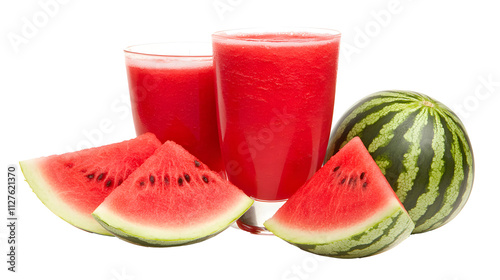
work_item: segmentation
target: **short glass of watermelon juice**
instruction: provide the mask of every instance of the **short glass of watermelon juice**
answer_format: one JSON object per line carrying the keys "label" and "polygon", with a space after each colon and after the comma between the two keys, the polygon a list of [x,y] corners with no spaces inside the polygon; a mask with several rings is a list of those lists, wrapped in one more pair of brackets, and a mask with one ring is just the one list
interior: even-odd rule
{"label": "short glass of watermelon juice", "polygon": [[159,44],[148,44],[132,46],[125,49],[125,58],[133,117],[136,133],[140,135],[146,132],[153,132],[162,143],[167,140],[171,140],[179,144],[215,171],[224,176],[224,170],[221,158],[218,134],[215,95],[214,75],[212,51],[210,43],[161,43]]}
{"label": "short glass of watermelon juice", "polygon": [[271,217],[282,204],[322,166],[328,143],[332,120],[335,94],[340,34],[337,30],[308,28],[247,29],[223,31],[212,34],[212,40],[217,89],[217,103],[221,149],[228,179],[256,201],[254,205],[236,223],[239,228],[256,234],[269,233],[263,225],[264,221]]}

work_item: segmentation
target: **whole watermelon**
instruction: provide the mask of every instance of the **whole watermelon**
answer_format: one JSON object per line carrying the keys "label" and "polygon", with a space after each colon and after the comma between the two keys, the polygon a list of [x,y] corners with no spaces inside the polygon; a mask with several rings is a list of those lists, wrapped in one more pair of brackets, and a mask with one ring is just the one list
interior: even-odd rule
{"label": "whole watermelon", "polygon": [[350,140],[356,136],[360,137],[408,212],[415,224],[414,234],[424,232],[440,227],[454,218],[464,206],[472,189],[474,174],[474,160],[470,141],[463,124],[451,110],[439,102],[423,94],[409,91],[381,91],[368,96],[357,103],[343,115],[333,130],[331,135],[325,162]]}

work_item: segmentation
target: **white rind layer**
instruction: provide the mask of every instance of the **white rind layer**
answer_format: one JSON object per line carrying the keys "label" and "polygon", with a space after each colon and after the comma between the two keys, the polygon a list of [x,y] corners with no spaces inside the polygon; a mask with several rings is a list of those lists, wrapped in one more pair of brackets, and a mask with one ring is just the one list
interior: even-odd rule
{"label": "white rind layer", "polygon": [[109,209],[105,204],[101,204],[93,213],[94,218],[115,235],[130,242],[146,246],[175,246],[189,243],[193,243],[197,240],[203,240],[220,232],[226,228],[248,210],[253,203],[253,200],[246,196],[242,195],[240,201],[234,202],[234,206],[213,219],[208,220],[204,223],[194,224],[181,228],[176,228],[162,227],[162,225],[148,225],[132,222]]}
{"label": "white rind layer", "polygon": [[75,210],[73,206],[64,202],[57,192],[54,191],[51,184],[47,181],[39,167],[46,158],[38,158],[36,159],[28,160],[20,162],[20,166],[26,180],[33,191],[45,206],[51,211],[62,219],[74,226],[86,231],[97,233],[99,234],[111,236],[111,234],[98,223],[91,215],[82,213]]}
{"label": "white rind layer", "polygon": [[382,209],[377,212],[373,213],[373,215],[362,222],[347,228],[339,228],[321,232],[295,228],[285,225],[284,225],[272,218],[264,223],[266,228],[283,239],[291,243],[306,244],[324,244],[347,238],[365,231],[382,220],[389,216],[397,210],[402,208],[401,204],[395,199],[393,199]]}

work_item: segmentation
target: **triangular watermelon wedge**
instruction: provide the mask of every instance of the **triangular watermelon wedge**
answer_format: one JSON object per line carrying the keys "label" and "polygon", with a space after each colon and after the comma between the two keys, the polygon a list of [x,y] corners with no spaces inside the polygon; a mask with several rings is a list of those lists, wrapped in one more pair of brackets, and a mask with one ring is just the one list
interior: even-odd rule
{"label": "triangular watermelon wedge", "polygon": [[267,220],[264,224],[266,228],[282,239],[304,250],[321,255],[343,258],[365,257],[385,251],[399,243],[410,235],[414,227],[413,222],[377,165],[366,149],[359,137],[355,137],[336,154],[300,188],[296,191],[271,219]]}
{"label": "triangular watermelon wedge", "polygon": [[93,218],[91,214],[100,203],[138,167],[161,146],[161,142],[151,133],[146,133],[134,139],[94,148],[58,155],[33,159],[20,162],[21,169],[29,185],[41,201],[55,214],[72,225],[84,230],[105,235],[112,235],[97,223]]}
{"label": "triangular watermelon wedge", "polygon": [[140,245],[157,247],[174,246],[194,243],[204,240],[217,234],[226,228],[237,219],[252,205],[253,201],[239,189],[218,175],[179,145],[171,141],[167,141],[117,189],[94,211],[93,215],[100,224],[115,235],[129,242]]}

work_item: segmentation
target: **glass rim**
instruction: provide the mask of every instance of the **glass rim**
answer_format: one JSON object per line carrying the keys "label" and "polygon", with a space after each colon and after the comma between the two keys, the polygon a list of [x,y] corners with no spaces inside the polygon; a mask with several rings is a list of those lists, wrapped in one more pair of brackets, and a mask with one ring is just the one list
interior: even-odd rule
{"label": "glass rim", "polygon": [[[170,42],[148,43],[131,45],[123,49],[124,53],[127,54],[138,55],[152,57],[162,57],[166,58],[170,57],[175,58],[212,58],[213,56],[210,42],[199,41],[195,41],[191,42],[189,41],[187,42]],[[184,54],[171,54],[167,52],[171,51],[167,47],[179,46],[183,46],[183,45],[187,47],[191,46],[205,46],[210,47],[210,49],[206,51],[194,53],[192,54],[188,52]],[[157,48],[156,51],[150,50],[148,52],[147,48]],[[158,50],[159,47],[164,47],[165,50],[161,50],[161,54]]]}
{"label": "glass rim", "polygon": [[[246,28],[230,29],[218,31],[212,33],[212,38],[223,39],[227,39],[250,42],[263,42],[260,40],[246,37],[242,37],[236,36],[241,34],[245,35],[249,35],[253,34],[255,35],[279,33],[295,33],[308,32],[312,34],[331,35],[316,41],[327,41],[332,39],[341,37],[341,32],[335,29],[324,28],[316,27],[254,27],[250,28]],[[281,43],[288,42],[284,40],[282,41],[266,41],[266,43]],[[310,41],[304,41],[305,43]]]}

